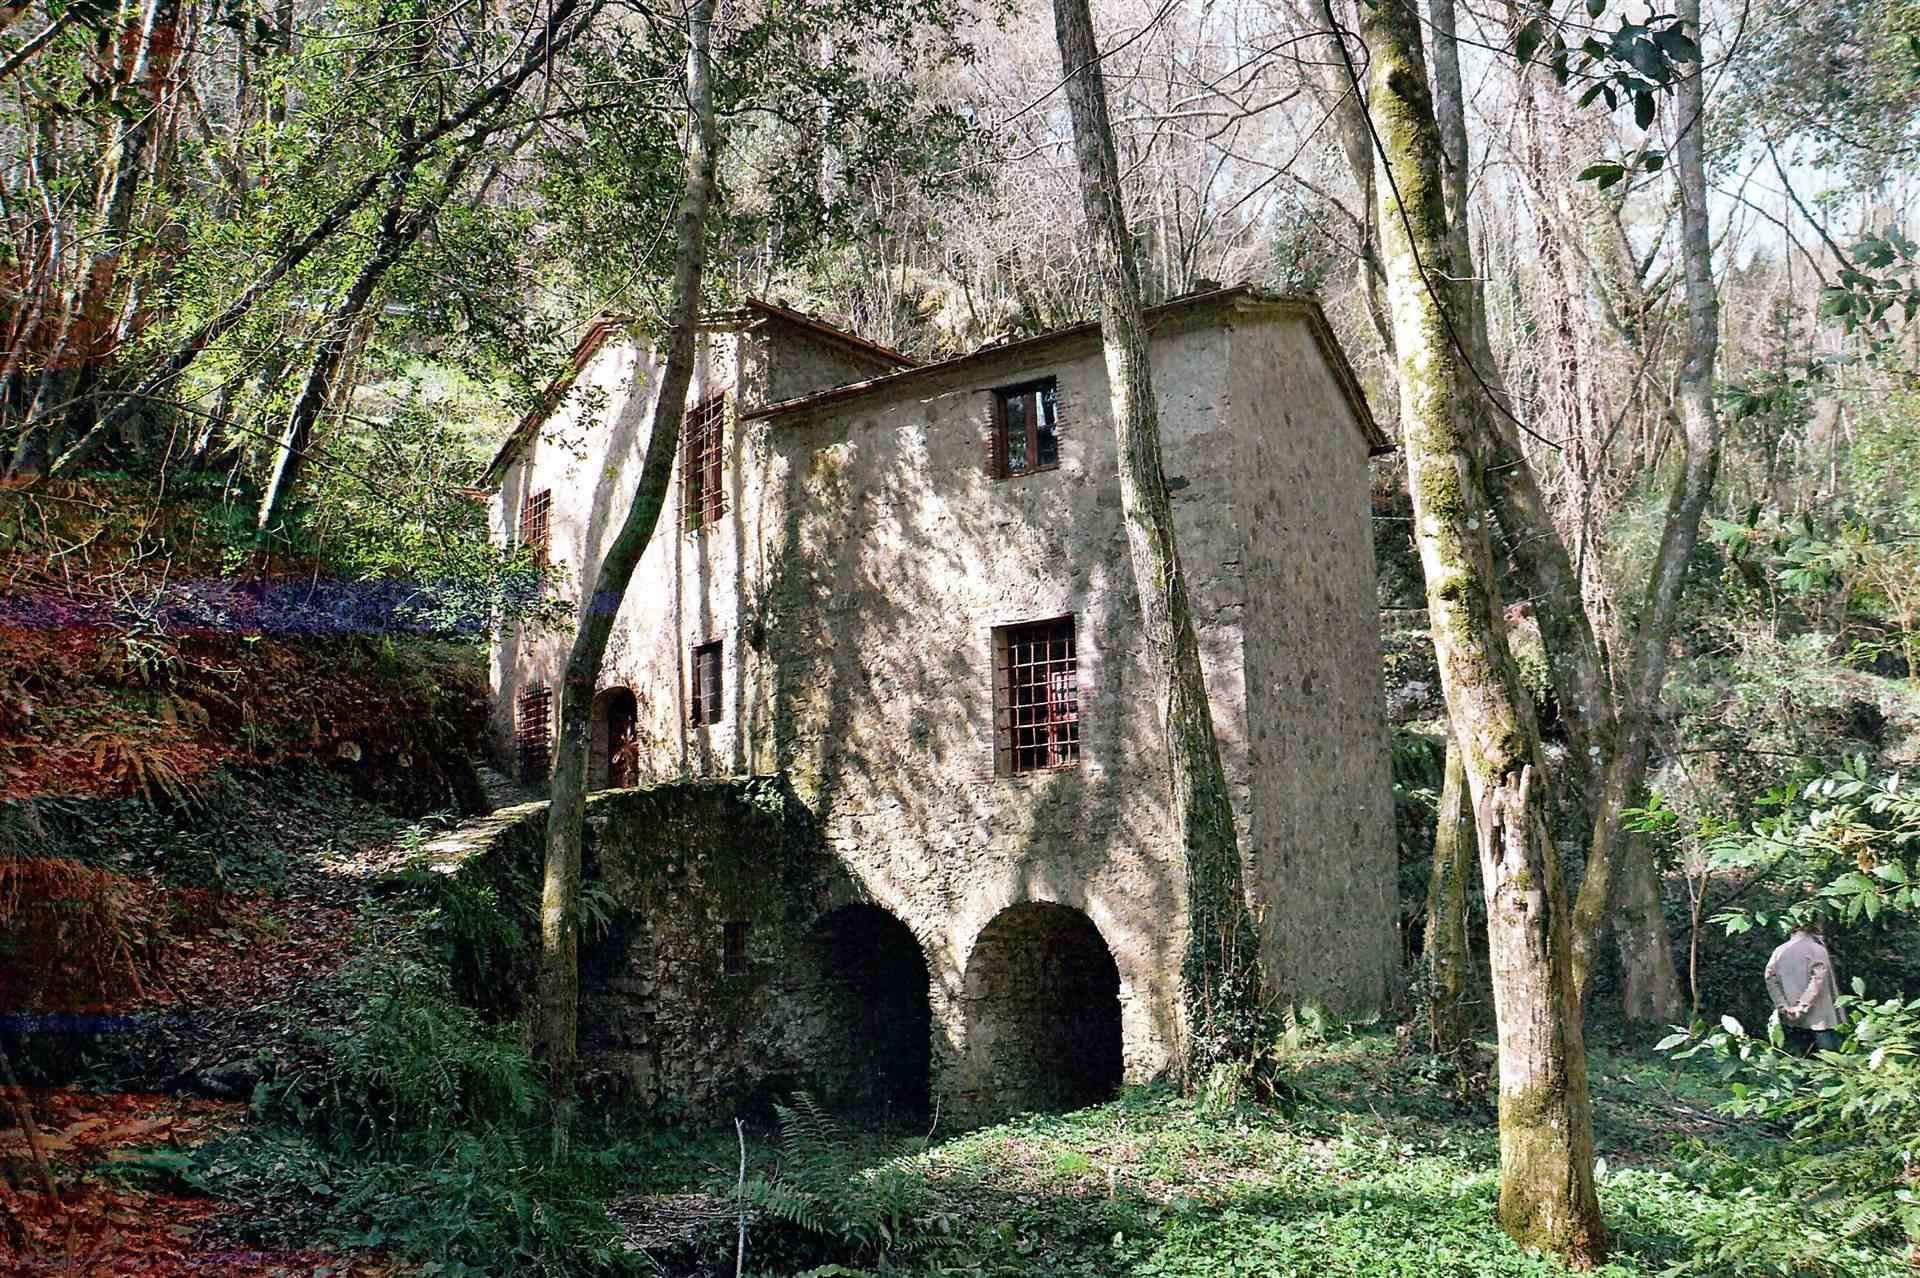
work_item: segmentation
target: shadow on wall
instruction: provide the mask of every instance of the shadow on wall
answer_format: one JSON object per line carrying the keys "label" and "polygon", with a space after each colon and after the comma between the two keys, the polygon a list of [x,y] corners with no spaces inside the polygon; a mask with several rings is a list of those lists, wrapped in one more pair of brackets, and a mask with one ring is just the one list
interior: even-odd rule
{"label": "shadow on wall", "polygon": [[1092,921],[1077,909],[1035,901],[1010,907],[994,917],[976,941],[965,971],[967,1074],[981,1086],[958,1097],[969,1106],[1007,1112],[1070,1109],[1110,1099],[1122,1081],[1123,1067],[1119,974],[1112,955]]}
{"label": "shadow on wall", "polygon": [[928,966],[917,941],[905,924],[877,905],[853,904],[830,911],[810,931],[799,958],[808,986],[800,1003],[819,1019],[811,1028],[812,1085],[820,1099],[835,1109],[865,1114],[886,1123],[924,1119],[930,1110],[930,1063],[932,1032]]}
{"label": "shadow on wall", "polygon": [[[1143,651],[1088,628],[1083,700],[1100,765],[1016,778],[994,776],[990,628],[1028,609],[1033,619],[1073,612],[1083,627],[1096,612],[1111,632],[1133,637],[1137,612],[1116,508],[1081,493],[1070,503],[1043,486],[1020,490],[989,481],[980,468],[978,438],[968,438],[960,466],[928,436],[967,425],[932,410],[857,423],[845,434],[829,423],[779,425],[792,474],[764,476],[785,497],[780,525],[763,533],[763,603],[775,762],[820,818],[832,850],[872,898],[906,921],[923,949],[930,996],[932,1090],[954,1102],[974,1092],[980,1112],[953,1117],[970,1122],[1106,1096],[1126,1075],[1129,1060],[1141,1081],[1160,1067],[1180,1032],[1177,991],[1185,892],[1182,863],[1139,855],[1140,873],[1114,863],[1117,852],[1166,847],[1153,804],[1141,802],[1142,762],[1158,757],[1156,699],[1135,694]],[[1012,549],[995,579],[1030,573],[1029,599],[986,596],[978,550],[1004,539],[1008,504],[1052,504],[1033,543]],[[990,951],[980,966],[1012,1001],[978,997],[970,962],[977,932]],[[980,928],[1004,906],[1026,904],[996,940]],[[1105,479],[1058,471],[1034,482],[1079,488]],[[998,1057],[970,1046],[975,1027],[1003,1045]],[[1024,971],[1052,982],[1024,995],[1010,991]],[[1070,1027],[1059,1035],[1041,1032],[1048,1020]]]}

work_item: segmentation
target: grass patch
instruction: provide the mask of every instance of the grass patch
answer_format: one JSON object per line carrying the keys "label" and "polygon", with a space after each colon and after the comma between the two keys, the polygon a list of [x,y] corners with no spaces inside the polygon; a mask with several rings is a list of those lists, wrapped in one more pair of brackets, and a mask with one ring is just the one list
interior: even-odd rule
{"label": "grass patch", "polygon": [[[890,1176],[909,1170],[925,1180],[911,1248],[895,1248],[866,1263],[874,1273],[1178,1278],[1400,1278],[1558,1275],[1563,1266],[1518,1248],[1496,1227],[1497,1143],[1490,1111],[1480,1102],[1456,1102],[1384,1033],[1335,1040],[1302,1056],[1299,1080],[1314,1097],[1289,1118],[1270,1108],[1242,1106],[1215,1115],[1168,1089],[1136,1087],[1111,1103],[1064,1115],[1032,1116],[940,1142],[886,1162]],[[1602,1154],[1601,1194],[1616,1246],[1604,1277],[1761,1274],[1877,1278],[1910,1275],[1891,1232],[1846,1233],[1843,1207],[1800,1202],[1766,1182],[1768,1135],[1725,1124],[1707,1112],[1714,1084],[1702,1074],[1602,1052],[1593,1061]],[[781,1238],[756,1234],[749,1242],[749,1269],[766,1274],[794,1273],[818,1254],[783,1253]]]}

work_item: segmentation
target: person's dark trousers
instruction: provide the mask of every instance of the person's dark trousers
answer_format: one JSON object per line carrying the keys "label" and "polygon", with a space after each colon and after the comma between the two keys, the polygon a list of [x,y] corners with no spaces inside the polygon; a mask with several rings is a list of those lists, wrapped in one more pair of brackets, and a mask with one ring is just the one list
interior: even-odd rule
{"label": "person's dark trousers", "polygon": [[1818,1051],[1838,1051],[1841,1042],[1836,1031],[1831,1029],[1810,1030],[1787,1026],[1784,1030],[1786,1050],[1798,1056],[1807,1057]]}

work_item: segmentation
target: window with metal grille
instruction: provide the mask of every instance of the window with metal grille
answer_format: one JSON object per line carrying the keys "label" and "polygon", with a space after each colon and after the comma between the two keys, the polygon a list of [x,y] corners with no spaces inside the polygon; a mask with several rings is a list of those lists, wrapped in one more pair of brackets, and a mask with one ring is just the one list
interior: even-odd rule
{"label": "window with metal grille", "polygon": [[998,771],[1005,774],[1078,766],[1080,755],[1079,690],[1074,622],[1071,616],[1048,621],[1000,628],[995,631],[996,676],[995,680]]}
{"label": "window with metal grille", "polygon": [[549,769],[551,692],[546,686],[535,686],[522,691],[518,697],[515,739],[521,778],[525,782],[536,783],[545,781]]}
{"label": "window with metal grille", "polygon": [[724,397],[714,395],[689,410],[683,431],[682,448],[683,516],[686,530],[697,529],[717,519],[725,510],[722,480],[724,413]]}
{"label": "window with metal grille", "polygon": [[748,969],[747,942],[750,924],[745,921],[731,921],[723,923],[723,974],[731,976],[744,974]]}
{"label": "window with metal grille", "polygon": [[689,720],[695,725],[716,723],[721,720],[723,707],[722,688],[722,641],[714,641],[693,647],[690,677],[689,702]]}
{"label": "window with metal grille", "polygon": [[528,496],[522,508],[519,527],[519,544],[529,550],[536,565],[543,568],[547,566],[550,542],[550,523],[551,491],[543,489]]}
{"label": "window with metal grille", "polygon": [[1059,466],[1059,423],[1057,382],[1053,377],[1025,384],[996,390],[992,447],[992,466],[996,477],[1007,478],[1053,468]]}

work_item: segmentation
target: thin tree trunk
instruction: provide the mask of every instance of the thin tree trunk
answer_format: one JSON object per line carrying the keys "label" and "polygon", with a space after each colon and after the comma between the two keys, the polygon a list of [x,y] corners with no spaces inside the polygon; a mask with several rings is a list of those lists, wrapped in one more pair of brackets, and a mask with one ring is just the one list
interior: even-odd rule
{"label": "thin tree trunk", "polygon": [[337,376],[363,315],[381,281],[415,243],[460,183],[481,145],[478,136],[450,165],[438,184],[440,189],[410,215],[403,214],[405,191],[413,171],[410,167],[393,174],[394,197],[383,217],[374,250],[333,315],[328,318],[276,449],[275,463],[259,508],[256,527],[264,533],[280,518],[286,500],[304,464],[313,429],[336,389]]}
{"label": "thin tree trunk", "polygon": [[[333,204],[301,239],[285,248],[262,275],[249,284],[222,312],[188,332],[131,392],[121,396],[78,440],[55,456],[48,472],[56,476],[75,468],[114,430],[161,395],[194,363],[205,349],[237,325],[270,290],[336,234],[395,170],[420,163],[441,140],[468,127],[487,111],[507,100],[591,25],[607,0],[559,0],[544,20],[542,34],[519,60],[456,112],[397,149],[386,165],[367,175]],[[496,126],[480,125],[475,133],[490,134]]]}
{"label": "thin tree trunk", "polygon": [[591,738],[591,705],[610,633],[634,570],[649,543],[667,498],[695,359],[709,206],[712,198],[716,140],[709,44],[714,0],[691,0],[686,17],[689,44],[686,69],[689,120],[684,189],[677,220],[673,290],[666,325],[665,357],[645,457],[631,506],[593,580],[592,595],[584,604],[563,679],[550,789],[541,918],[542,944],[533,1030],[536,1053],[547,1063],[553,1088],[555,1137],[563,1140],[571,1120],[578,1010],[578,924],[587,764]]}
{"label": "thin tree trunk", "polygon": [[[1412,0],[1383,0],[1362,9],[1361,30],[1369,57],[1369,107],[1385,153],[1379,222],[1395,332],[1404,447],[1442,687],[1474,803],[1500,1050],[1501,1225],[1522,1245],[1536,1245],[1580,1266],[1604,1259],[1607,1238],[1594,1187],[1591,1118],[1579,1008],[1572,983],[1567,904],[1557,854],[1545,822],[1539,730],[1507,641],[1487,523],[1484,463],[1463,414],[1458,330],[1467,321],[1439,175],[1442,144],[1426,73],[1420,15]],[[1337,29],[1330,0],[1323,0],[1325,17]]]}
{"label": "thin tree trunk", "polygon": [[[1629,1018],[1671,1020],[1681,999],[1657,876],[1644,843],[1629,840],[1614,856],[1619,815],[1644,777],[1651,724],[1621,725],[1605,653],[1586,607],[1579,573],[1549,514],[1535,474],[1525,457],[1491,345],[1483,278],[1474,269],[1466,221],[1468,150],[1453,0],[1437,0],[1432,9],[1435,57],[1435,113],[1442,140],[1445,184],[1457,273],[1468,281],[1467,320],[1460,337],[1473,358],[1461,389],[1469,427],[1488,456],[1488,497],[1517,574],[1533,596],[1552,686],[1568,734],[1574,786],[1557,787],[1554,803],[1564,825],[1592,832],[1571,930],[1575,981],[1582,998],[1590,981],[1593,949],[1617,910],[1615,934],[1627,980],[1623,1007]],[[1658,571],[1648,585],[1649,600],[1667,588]],[[1669,612],[1660,638],[1663,679],[1665,635],[1672,627]],[[1667,536],[1675,532],[1671,506]],[[1697,533],[1698,511],[1688,525]]]}
{"label": "thin tree trunk", "polygon": [[1174,825],[1184,849],[1188,883],[1189,938],[1182,973],[1188,1035],[1184,1063],[1189,1074],[1252,1048],[1262,999],[1257,939],[1245,896],[1234,818],[1214,731],[1166,485],[1138,272],[1126,220],[1103,79],[1087,0],[1055,0],[1055,17],[1084,205],[1099,277],[1102,335],[1118,452],[1121,505],[1144,628],[1167,688],[1163,711]]}
{"label": "thin tree trunk", "polygon": [[339,307],[322,324],[320,337],[276,448],[274,464],[258,509],[256,527],[264,533],[280,519],[289,492],[303,466],[313,427],[328,401],[334,376],[355,324],[381,280],[417,235],[425,219],[404,216],[405,191],[411,170],[392,175],[394,195],[381,220],[374,251],[351,284]]}
{"label": "thin tree trunk", "polygon": [[1428,889],[1423,951],[1428,987],[1430,1048],[1439,1055],[1456,1056],[1469,1043],[1471,1026],[1465,997],[1471,977],[1467,899],[1468,885],[1476,844],[1473,814],[1463,756],[1451,735],[1446,746],[1444,778],[1436,825]]}
{"label": "thin tree trunk", "polygon": [[[1622,841],[1621,814],[1642,783],[1650,753],[1653,722],[1667,670],[1669,641],[1676,626],[1688,565],[1698,540],[1700,523],[1717,479],[1722,433],[1713,398],[1713,379],[1719,336],[1717,292],[1713,281],[1704,164],[1704,92],[1701,63],[1693,63],[1676,83],[1674,158],[1682,225],[1681,246],[1686,308],[1685,341],[1677,385],[1683,460],[1670,488],[1660,547],[1639,614],[1632,665],[1623,682],[1617,747],[1605,770],[1587,869],[1575,908],[1576,976],[1583,990],[1591,968],[1590,949],[1609,910],[1611,860],[1618,844],[1623,862],[1633,862],[1632,840]],[[1630,977],[1643,983],[1633,996],[1673,1018],[1681,1001],[1663,914],[1659,913],[1657,878],[1650,893],[1638,876],[1653,877],[1651,863],[1633,866],[1632,898],[1639,904],[1633,921],[1645,934],[1630,937],[1642,961],[1628,964]],[[1699,0],[1680,0],[1677,13],[1700,44]]]}

